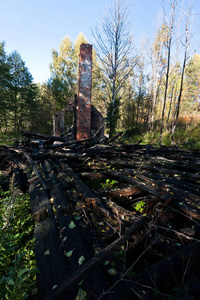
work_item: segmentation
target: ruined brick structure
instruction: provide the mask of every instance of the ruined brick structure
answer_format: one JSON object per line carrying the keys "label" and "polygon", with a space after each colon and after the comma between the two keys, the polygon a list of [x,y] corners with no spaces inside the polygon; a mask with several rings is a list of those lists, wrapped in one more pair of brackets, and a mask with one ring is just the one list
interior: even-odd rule
{"label": "ruined brick structure", "polygon": [[53,135],[56,136],[60,136],[63,131],[64,133],[64,112],[62,109],[60,112],[56,114],[53,118]]}
{"label": "ruined brick structure", "polygon": [[53,117],[53,135],[56,136],[60,136],[66,132],[65,123],[65,111],[73,112],[73,106],[72,104],[68,104],[60,111],[54,116]]}
{"label": "ruined brick structure", "polygon": [[[72,138],[78,140],[90,138],[105,122],[103,117],[99,111],[91,104],[92,90],[92,45],[86,44],[81,44],[80,48],[79,67],[79,78],[78,97],[75,97],[75,102],[69,104],[54,116],[53,121],[53,135],[60,136],[65,131],[65,112],[68,111],[74,112],[74,118],[72,134]],[[104,127],[97,136],[97,140],[103,139],[104,135]]]}

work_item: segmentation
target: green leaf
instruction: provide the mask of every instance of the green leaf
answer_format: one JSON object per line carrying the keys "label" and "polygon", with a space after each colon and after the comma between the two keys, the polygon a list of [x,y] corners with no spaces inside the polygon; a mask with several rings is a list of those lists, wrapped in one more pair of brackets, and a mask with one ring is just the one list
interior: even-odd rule
{"label": "green leaf", "polygon": [[68,257],[72,257],[71,256],[73,252],[73,250],[72,250],[66,253],[67,258]]}
{"label": "green leaf", "polygon": [[85,281],[83,280],[78,283],[79,286],[83,284],[82,283]]}
{"label": "green leaf", "polygon": [[10,285],[15,285],[15,283],[13,279],[9,277],[8,279],[7,277],[7,283]]}
{"label": "green leaf", "polygon": [[52,289],[53,290],[55,290],[58,286],[59,285],[54,285]]}
{"label": "green leaf", "polygon": [[68,227],[71,229],[75,228],[76,226],[74,222],[72,220]]}
{"label": "green leaf", "polygon": [[86,297],[87,293],[82,289],[80,289],[79,288],[78,293],[75,300],[82,300],[86,299]]}
{"label": "green leaf", "polygon": [[20,233],[17,233],[14,237],[14,238],[18,238],[20,235]]}
{"label": "green leaf", "polygon": [[19,278],[21,276],[28,271],[27,269],[23,269],[19,271],[21,272],[18,273]]}
{"label": "green leaf", "polygon": [[78,261],[79,265],[82,265],[85,260],[85,257],[82,255],[79,259]]}
{"label": "green leaf", "polygon": [[48,250],[43,254],[46,255],[50,255],[50,251]]}
{"label": "green leaf", "polygon": [[34,255],[34,251],[32,250],[30,250],[29,254],[30,256]]}
{"label": "green leaf", "polygon": [[115,269],[112,268],[108,270],[109,274],[112,275],[116,275],[117,273]]}

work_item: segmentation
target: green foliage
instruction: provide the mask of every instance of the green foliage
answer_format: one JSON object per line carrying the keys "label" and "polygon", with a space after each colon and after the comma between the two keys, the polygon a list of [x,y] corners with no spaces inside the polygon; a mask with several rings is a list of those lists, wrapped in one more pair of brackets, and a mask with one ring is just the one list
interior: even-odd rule
{"label": "green foliage", "polygon": [[199,91],[200,85],[199,87],[200,81],[200,56],[199,54],[195,54],[189,61],[186,67],[185,74],[185,79],[184,92],[183,90],[184,96],[184,100],[182,106],[182,111],[190,111],[197,110],[199,103]]}
{"label": "green foliage", "polygon": [[134,209],[139,212],[142,213],[144,209],[144,207],[146,203],[144,201],[140,201],[138,202],[134,205]]}
{"label": "green foliage", "polygon": [[[180,117],[177,124],[177,128],[174,137],[174,144],[182,148],[190,150],[191,149],[195,149],[200,150],[200,118],[197,114],[196,117]],[[137,130],[133,129],[127,133],[126,138],[123,138],[124,142],[133,143],[137,142],[141,139],[143,145],[151,144],[155,146],[159,146],[159,141],[160,137],[159,130],[159,126],[154,126],[154,131],[152,132],[145,128],[144,130],[142,122],[140,123]],[[167,146],[172,146],[171,139],[171,132],[169,127],[169,130],[166,129],[162,134],[161,144]]]}
{"label": "green foliage", "polygon": [[107,189],[115,187],[113,186],[116,185],[118,182],[116,180],[112,180],[112,182],[110,179],[106,179],[106,182],[102,183],[101,184],[102,189]]}
{"label": "green foliage", "polygon": [[0,107],[1,111],[0,120],[0,129],[5,131],[12,130],[19,131],[20,129],[24,129],[30,125],[30,119],[31,113],[34,107],[34,103],[36,86],[33,83],[33,79],[31,74],[25,64],[20,55],[17,51],[13,51],[8,57],[4,49],[4,43],[0,43]]}
{"label": "green foliage", "polygon": [[78,89],[78,71],[79,59],[80,44],[88,42],[83,35],[84,34],[79,34],[74,44],[69,37],[68,35],[62,40],[58,51],[52,49],[52,62],[50,65],[51,76],[50,83],[51,87],[52,95],[55,105],[55,111],[59,111],[61,109],[74,98],[75,93],[77,93]]}
{"label": "green foliage", "polygon": [[19,133],[15,133],[17,132],[9,131],[11,132],[6,132],[0,133],[0,145],[6,145],[13,146],[16,139],[18,139],[22,137],[23,136]]}
{"label": "green foliage", "polygon": [[170,145],[171,147],[171,132],[169,131],[164,131],[162,134],[162,144],[169,147]]}
{"label": "green foliage", "polygon": [[117,122],[120,117],[119,110],[120,103],[120,99],[116,97],[115,100],[114,105],[113,102],[108,103],[107,106],[106,124],[107,128],[109,128],[109,131],[110,137],[115,133],[116,125],[117,127]]}
{"label": "green foliage", "polygon": [[33,237],[34,223],[33,219],[31,218],[29,196],[25,195],[15,196],[9,192],[3,192],[0,188],[0,210],[1,214],[0,221],[0,291],[0,299],[19,300],[28,299],[36,299],[37,291],[35,284],[37,269],[33,250],[34,248],[35,241]]}
{"label": "green foliage", "polygon": [[49,82],[41,84],[37,84],[37,91],[35,101],[35,107],[32,111],[31,118],[30,130],[33,131],[40,132],[42,133],[51,135],[52,131],[52,117],[54,114],[56,110],[55,105],[52,94],[51,86]]}
{"label": "green foliage", "polygon": [[149,131],[145,133],[143,138],[143,142],[146,144],[151,144],[153,141],[154,137],[154,133],[153,133]]}
{"label": "green foliage", "polygon": [[194,149],[200,150],[200,128],[199,123],[195,123],[193,119],[191,119],[191,123],[187,125],[185,124],[184,123],[184,127],[182,123],[177,126],[177,129],[175,133],[175,137],[174,139],[176,143],[185,149],[191,150]]}
{"label": "green foliage", "polygon": [[107,178],[106,180],[104,179],[93,179],[92,181],[90,180],[85,180],[85,183],[90,186],[90,188],[94,190],[111,189],[119,182],[115,180],[111,180]]}

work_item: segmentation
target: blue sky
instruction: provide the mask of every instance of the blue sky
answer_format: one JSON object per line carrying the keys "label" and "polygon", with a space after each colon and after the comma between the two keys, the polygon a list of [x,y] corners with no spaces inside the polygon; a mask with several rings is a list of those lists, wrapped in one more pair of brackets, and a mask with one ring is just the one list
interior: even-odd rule
{"label": "blue sky", "polygon": [[[58,49],[61,41],[67,34],[74,41],[81,31],[91,44],[94,42],[91,32],[101,21],[106,9],[113,0],[0,0],[0,41],[6,41],[5,49],[8,54],[17,49],[26,64],[34,78],[34,82],[44,82],[50,77],[49,66],[51,62],[51,49]],[[144,36],[152,36],[155,30],[157,17],[160,7],[161,0],[129,0],[133,8],[132,15],[133,22],[132,27],[132,32],[135,40],[135,44],[139,47],[139,45]],[[196,10],[200,9],[200,0],[195,0]]]}

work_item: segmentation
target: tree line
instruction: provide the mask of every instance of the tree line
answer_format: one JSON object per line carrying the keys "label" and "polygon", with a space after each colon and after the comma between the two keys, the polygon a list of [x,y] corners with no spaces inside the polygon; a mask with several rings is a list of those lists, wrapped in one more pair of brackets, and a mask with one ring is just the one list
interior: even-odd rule
{"label": "tree line", "polygon": [[[130,28],[131,20],[130,9],[125,0],[114,0],[111,7],[107,11],[103,20],[93,32],[96,43],[93,52],[93,79],[92,102],[102,113],[106,119],[106,124],[109,135],[112,136],[116,130],[123,130],[130,133],[136,130],[146,130],[152,134],[159,131],[161,141],[164,133],[168,132],[172,140],[180,117],[199,116],[200,104],[200,54],[190,52],[190,46],[194,32],[190,29],[192,16],[191,7],[185,8],[183,16],[180,20],[180,4],[177,0],[163,1],[163,5],[168,3],[168,15],[163,7],[163,18],[155,33],[153,40],[146,39],[142,44],[140,51],[136,51],[133,45],[134,41]],[[14,51],[7,56],[4,42],[0,42],[0,132],[10,131],[31,130],[47,133],[51,133],[52,116],[66,105],[74,100],[74,96],[78,91],[78,68],[80,43],[88,43],[83,34],[79,35],[74,43],[67,35],[60,43],[59,51],[52,49],[52,61],[50,65],[51,76],[48,81],[42,84],[34,84],[32,76],[18,52]]]}

